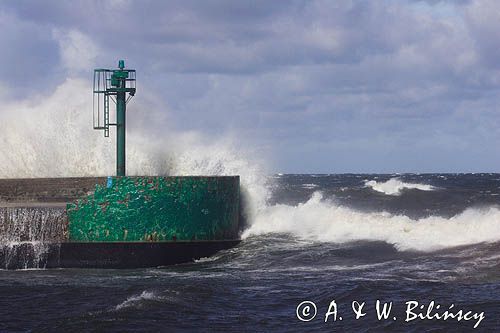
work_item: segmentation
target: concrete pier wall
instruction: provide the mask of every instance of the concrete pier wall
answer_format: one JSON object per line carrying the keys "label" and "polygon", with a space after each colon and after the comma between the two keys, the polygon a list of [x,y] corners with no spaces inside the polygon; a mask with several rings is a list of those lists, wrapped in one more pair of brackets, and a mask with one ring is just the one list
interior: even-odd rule
{"label": "concrete pier wall", "polygon": [[[240,185],[238,176],[205,177],[201,176],[167,177],[146,176],[148,177],[100,177],[76,178],[0,179],[0,212],[4,217],[0,222],[10,226],[0,226],[0,230],[12,230],[10,224],[23,222],[23,226],[18,225],[15,229],[27,230],[35,225],[46,225],[46,216],[55,216],[54,209],[58,210],[57,221],[64,224],[64,232],[61,241],[100,242],[114,241],[129,242],[216,240],[238,239],[240,227]],[[13,238],[4,233],[0,238],[23,241],[27,236],[21,235]],[[43,230],[30,235],[43,235]],[[37,241],[30,236],[28,241]]]}
{"label": "concrete pier wall", "polygon": [[106,183],[106,177],[86,177],[82,178],[52,178],[0,179],[0,206],[28,206],[45,206],[49,207],[55,204],[64,204],[72,202],[89,194],[93,193],[97,184],[102,185]]}
{"label": "concrete pier wall", "polygon": [[0,268],[89,267],[146,267],[172,264],[189,261],[210,255],[221,249],[231,247],[238,243],[240,227],[240,199],[239,176],[229,177],[121,177],[0,179]]}

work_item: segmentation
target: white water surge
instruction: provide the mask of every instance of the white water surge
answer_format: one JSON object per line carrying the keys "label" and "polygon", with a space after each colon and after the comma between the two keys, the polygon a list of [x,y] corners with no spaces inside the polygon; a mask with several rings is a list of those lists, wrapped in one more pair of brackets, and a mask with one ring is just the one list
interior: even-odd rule
{"label": "white water surge", "polygon": [[365,213],[341,206],[329,200],[324,200],[320,192],[315,192],[307,202],[295,206],[283,205],[276,205],[267,207],[256,218],[253,224],[244,234],[244,238],[255,235],[270,233],[284,233],[305,239],[324,242],[332,242],[341,243],[366,240],[375,241],[383,241],[393,245],[400,250],[409,250],[430,251],[450,247],[486,242],[500,241],[500,208],[492,207],[481,209],[467,209],[462,213],[449,219],[435,216],[416,220],[400,215],[393,215],[385,212],[379,213]]}
{"label": "white water surge", "polygon": [[385,182],[378,182],[374,180],[366,181],[365,184],[366,187],[370,187],[375,191],[383,193],[387,195],[395,195],[393,196],[401,195],[404,190],[409,189],[414,189],[424,191],[432,191],[436,188],[427,184],[410,183],[406,183],[402,181],[398,178],[392,178]]}

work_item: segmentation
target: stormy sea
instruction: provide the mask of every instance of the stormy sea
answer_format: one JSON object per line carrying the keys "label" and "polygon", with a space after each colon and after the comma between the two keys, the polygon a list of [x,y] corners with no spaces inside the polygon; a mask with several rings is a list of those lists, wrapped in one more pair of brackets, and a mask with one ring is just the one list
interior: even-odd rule
{"label": "stormy sea", "polygon": [[263,202],[251,203],[249,217],[239,246],[193,263],[167,267],[125,270],[81,269],[33,269],[0,271],[0,332],[57,331],[232,332],[314,332],[318,331],[379,332],[385,331],[408,332],[475,331],[494,332],[500,325],[500,174],[393,174],[285,175],[279,174],[266,178],[267,196]]}

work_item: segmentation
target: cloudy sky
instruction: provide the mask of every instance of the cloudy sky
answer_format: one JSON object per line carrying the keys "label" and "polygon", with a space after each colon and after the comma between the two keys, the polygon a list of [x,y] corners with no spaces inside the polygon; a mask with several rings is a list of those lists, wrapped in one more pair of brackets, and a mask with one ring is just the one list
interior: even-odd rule
{"label": "cloudy sky", "polygon": [[[147,106],[152,112],[165,114],[164,121],[178,131],[200,133],[207,140],[220,140],[226,136],[234,137],[241,147],[249,147],[268,160],[274,172],[500,172],[500,3],[496,1],[389,1],[222,1],[30,1],[14,0],[0,3],[0,102],[14,103],[51,95],[69,79],[88,80],[89,109],[81,112],[91,112],[91,70],[96,67],[114,67],[118,58],[125,58],[127,66],[138,70],[138,93],[128,112]],[[141,125],[160,131],[168,124],[155,121]]]}

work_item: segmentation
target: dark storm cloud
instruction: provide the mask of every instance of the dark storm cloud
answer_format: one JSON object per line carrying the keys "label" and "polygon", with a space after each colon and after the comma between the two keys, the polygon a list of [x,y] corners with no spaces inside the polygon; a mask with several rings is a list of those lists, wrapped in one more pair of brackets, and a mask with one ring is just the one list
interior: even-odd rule
{"label": "dark storm cloud", "polygon": [[[78,50],[86,51],[90,40],[99,51],[86,57],[100,66],[112,66],[116,57],[126,56],[127,62],[139,70],[142,87],[147,87],[163,98],[179,127],[212,134],[230,131],[238,133],[242,141],[260,145],[277,158],[276,164],[281,170],[296,171],[420,171],[495,170],[500,160],[495,150],[500,140],[498,114],[500,74],[500,6],[494,1],[317,1],[7,1],[0,5],[1,21],[0,42],[10,50],[2,53],[0,60],[18,64],[43,63],[43,75],[49,86],[60,83],[61,65],[67,66],[76,50],[60,53],[61,37],[70,31],[80,41]],[[20,66],[12,66],[2,71],[5,82],[14,90],[22,85],[21,80],[6,81]],[[81,70],[71,75],[85,75]]]}

